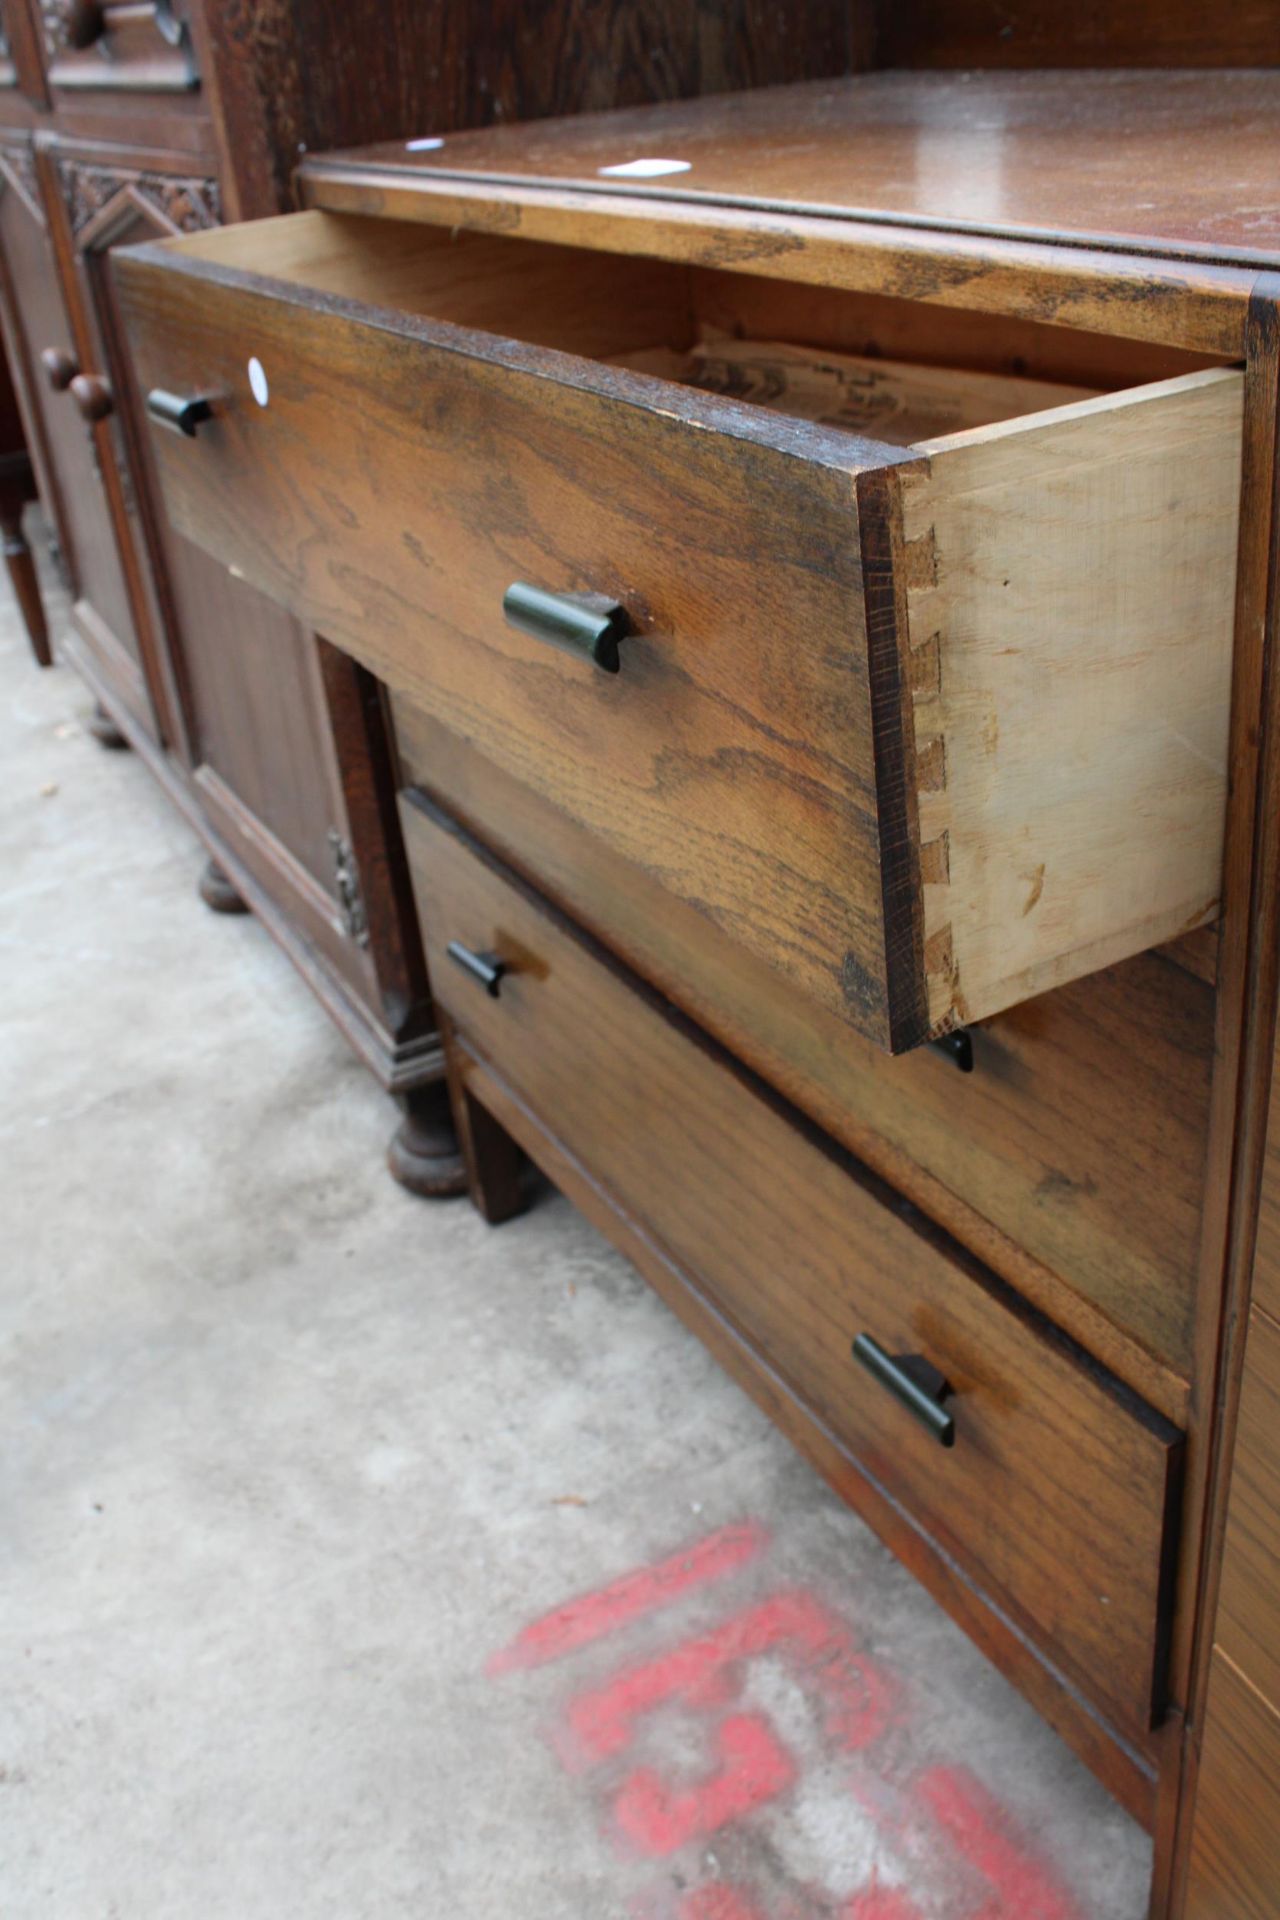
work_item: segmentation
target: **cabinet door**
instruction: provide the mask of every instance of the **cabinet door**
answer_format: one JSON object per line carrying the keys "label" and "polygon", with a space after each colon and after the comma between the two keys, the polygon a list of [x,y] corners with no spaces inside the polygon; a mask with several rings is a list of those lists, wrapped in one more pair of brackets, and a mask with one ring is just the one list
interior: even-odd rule
{"label": "cabinet door", "polygon": [[370,1001],[377,990],[315,639],[295,621],[170,527],[154,477],[144,396],[138,391],[114,303],[108,258],[116,248],[216,225],[221,213],[215,181],[61,157],[56,165],[65,221],[69,287],[79,310],[81,336],[108,384],[127,538],[144,563],[139,572],[157,642],[154,675],[168,743],[185,766],[210,822],[233,847],[264,893],[359,998]]}
{"label": "cabinet door", "polygon": [[128,592],[103,483],[99,430],[85,424],[67,384],[83,370],[78,347],[60,292],[55,256],[32,156],[22,145],[0,148],[0,246],[2,250],[7,334],[12,364],[27,404],[29,429],[43,495],[55,523],[74,591],[73,619],[81,644],[91,651],[104,683],[145,725],[155,724]]}

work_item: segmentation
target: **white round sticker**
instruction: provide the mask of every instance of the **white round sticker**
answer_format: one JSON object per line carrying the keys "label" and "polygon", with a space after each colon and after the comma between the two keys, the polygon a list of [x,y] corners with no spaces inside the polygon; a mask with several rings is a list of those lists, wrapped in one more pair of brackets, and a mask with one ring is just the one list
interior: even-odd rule
{"label": "white round sticker", "polygon": [[599,176],[644,179],[679,173],[690,170],[692,163],[684,160],[653,157],[646,157],[599,167],[597,171]]}
{"label": "white round sticker", "polygon": [[249,359],[247,369],[250,386],[254,398],[258,405],[265,408],[269,401],[269,383],[264,369],[259,359],[255,356]]}

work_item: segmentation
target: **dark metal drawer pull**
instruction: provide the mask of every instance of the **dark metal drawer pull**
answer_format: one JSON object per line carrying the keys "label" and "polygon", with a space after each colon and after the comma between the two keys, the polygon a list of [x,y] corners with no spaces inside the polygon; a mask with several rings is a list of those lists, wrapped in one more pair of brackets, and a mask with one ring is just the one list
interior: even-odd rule
{"label": "dark metal drawer pull", "polygon": [[953,1447],[955,1440],[955,1422],[940,1403],[951,1393],[950,1385],[938,1369],[922,1356],[914,1355],[894,1357],[885,1352],[871,1335],[858,1334],[853,1343],[853,1355],[881,1384],[888,1388],[943,1447]]}
{"label": "dark metal drawer pull", "polygon": [[202,396],[180,396],[158,388],[148,392],[146,403],[147,411],[153,421],[185,436],[195,438],[199,425],[212,419],[213,409],[210,400]]}
{"label": "dark metal drawer pull", "polygon": [[960,1071],[967,1073],[974,1071],[974,1053],[971,1033],[969,1029],[962,1027],[939,1036],[930,1043],[939,1051],[951,1058]]}
{"label": "dark metal drawer pull", "polygon": [[630,630],[625,610],[606,596],[595,594],[554,594],[519,581],[508,588],[502,601],[505,618],[511,625],[562,650],[587,658],[607,673],[618,673],[620,666],[618,643]]}
{"label": "dark metal drawer pull", "polygon": [[456,940],[449,943],[447,949],[448,957],[465,972],[481,984],[491,997],[498,998],[500,984],[507,971],[507,964],[494,952],[476,952]]}

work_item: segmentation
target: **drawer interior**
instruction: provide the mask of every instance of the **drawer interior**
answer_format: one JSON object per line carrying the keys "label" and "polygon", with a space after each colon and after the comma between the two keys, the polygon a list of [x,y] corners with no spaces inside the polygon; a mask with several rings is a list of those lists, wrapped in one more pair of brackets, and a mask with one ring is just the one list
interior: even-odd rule
{"label": "drawer interior", "polygon": [[[1216,365],[1205,355],[973,313],[652,259],[401,221],[311,211],[183,236],[179,252],[326,294],[465,326],[695,384],[716,387],[702,363],[708,341],[783,343],[795,358],[825,365],[832,355],[882,363],[890,386],[908,367],[940,370],[939,412],[918,431],[882,435],[897,444],[1029,413],[1090,392],[1112,392]],[[763,384],[740,396],[815,419],[794,396],[771,394]]]}
{"label": "drawer interior", "polygon": [[595,359],[904,447],[1211,365],[1205,358],[1166,348],[1073,335],[1068,329],[1006,321],[994,329],[977,316],[864,295],[838,293],[661,261],[411,223],[313,211],[190,236],[181,243],[183,252],[312,290]]}

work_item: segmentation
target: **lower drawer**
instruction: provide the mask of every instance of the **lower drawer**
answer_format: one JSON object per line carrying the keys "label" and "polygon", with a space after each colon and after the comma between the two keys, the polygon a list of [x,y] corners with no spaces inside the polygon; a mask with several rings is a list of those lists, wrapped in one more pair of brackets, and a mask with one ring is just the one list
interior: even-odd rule
{"label": "lower drawer", "polygon": [[[1180,1452],[1177,1432],[1028,1311],[993,1278],[661,1001],[647,992],[416,795],[401,805],[435,993],[465,1038],[688,1279],[715,1302],[875,1481],[1123,1731],[1140,1740],[1160,1709],[1169,1566],[1169,1517]],[[853,1358],[858,1335],[875,1343],[863,1351],[924,1362],[898,1391]]]}
{"label": "lower drawer", "polygon": [[393,693],[396,738],[406,782],[422,787],[610,949],[888,1181],[905,1190],[1046,1314],[1176,1422],[1180,1419],[1193,1356],[1195,1286],[1214,1040],[1214,989],[1161,954],[1144,954],[995,1017],[973,1031],[975,1069],[966,1076],[933,1047],[891,1058],[775,975],[759,970],[707,918],[676,912],[669,899],[561,812],[509,780],[414,700]]}

